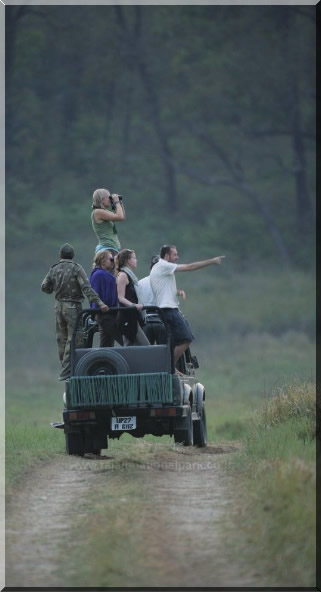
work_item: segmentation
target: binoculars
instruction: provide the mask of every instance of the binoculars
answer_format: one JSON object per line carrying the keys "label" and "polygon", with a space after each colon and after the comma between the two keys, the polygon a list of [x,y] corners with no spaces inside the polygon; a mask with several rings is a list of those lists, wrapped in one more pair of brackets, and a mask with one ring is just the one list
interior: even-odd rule
{"label": "binoculars", "polygon": [[[116,206],[114,202],[114,200],[111,194],[110,196],[111,208],[114,210],[116,210]],[[118,198],[121,203],[123,198],[123,196],[122,195],[118,195]]]}

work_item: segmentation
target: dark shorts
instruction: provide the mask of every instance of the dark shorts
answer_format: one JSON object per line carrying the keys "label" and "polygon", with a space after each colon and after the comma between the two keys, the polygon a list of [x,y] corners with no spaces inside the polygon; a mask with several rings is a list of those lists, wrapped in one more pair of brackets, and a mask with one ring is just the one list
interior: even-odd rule
{"label": "dark shorts", "polygon": [[191,331],[188,321],[183,316],[179,310],[174,308],[163,308],[162,311],[164,315],[166,322],[168,328],[170,332],[175,346],[191,342],[195,339]]}
{"label": "dark shorts", "polygon": [[145,325],[142,327],[151,345],[152,344],[156,344],[160,345],[163,344],[167,344],[168,339],[166,330],[164,324],[160,318],[158,314],[152,313],[147,313],[145,317]]}

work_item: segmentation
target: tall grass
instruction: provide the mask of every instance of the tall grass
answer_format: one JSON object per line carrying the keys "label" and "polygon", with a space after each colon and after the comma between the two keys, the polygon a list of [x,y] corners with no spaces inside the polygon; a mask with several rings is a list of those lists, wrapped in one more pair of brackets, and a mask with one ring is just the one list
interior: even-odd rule
{"label": "tall grass", "polygon": [[315,464],[316,456],[316,391],[314,383],[294,383],[281,389],[254,414],[244,441],[244,449],[233,461],[231,465],[238,478],[238,498],[230,514],[233,531],[238,530],[246,544],[239,542],[245,564],[253,560],[263,586],[315,586],[316,550],[315,546],[316,530],[315,494],[316,484]]}
{"label": "tall grass", "polygon": [[301,421],[306,426],[305,433],[301,431],[296,434],[311,438],[315,437],[316,423],[316,410],[317,408],[315,384],[306,382],[302,383],[294,383],[279,390],[278,394],[271,399],[266,401],[260,411],[255,415],[254,424],[258,430],[267,430],[275,426],[296,419],[299,426]]}

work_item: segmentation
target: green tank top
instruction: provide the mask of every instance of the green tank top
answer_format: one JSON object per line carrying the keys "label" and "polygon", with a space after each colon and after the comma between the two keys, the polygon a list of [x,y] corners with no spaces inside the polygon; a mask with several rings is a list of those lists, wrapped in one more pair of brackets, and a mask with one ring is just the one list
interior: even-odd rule
{"label": "green tank top", "polygon": [[91,214],[92,226],[98,240],[99,244],[105,246],[106,248],[111,247],[119,251],[121,247],[116,228],[114,222],[106,220],[103,220],[99,223],[96,222],[94,218],[94,209]]}

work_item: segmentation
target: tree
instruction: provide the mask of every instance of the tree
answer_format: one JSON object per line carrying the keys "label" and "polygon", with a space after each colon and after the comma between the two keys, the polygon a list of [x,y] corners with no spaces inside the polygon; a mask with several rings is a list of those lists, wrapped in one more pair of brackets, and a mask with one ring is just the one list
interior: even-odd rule
{"label": "tree", "polygon": [[176,186],[175,169],[173,165],[170,145],[166,131],[161,119],[161,108],[158,93],[149,70],[147,62],[148,49],[143,39],[142,29],[143,23],[142,17],[143,13],[141,6],[135,6],[135,22],[132,30],[128,27],[123,9],[116,4],[115,8],[118,24],[122,32],[122,43],[126,46],[127,50],[124,54],[129,69],[136,68],[140,76],[143,86],[150,116],[152,120],[159,143],[160,155],[164,168],[166,181],[166,193],[168,200],[168,206],[175,212],[177,209],[177,193]]}

